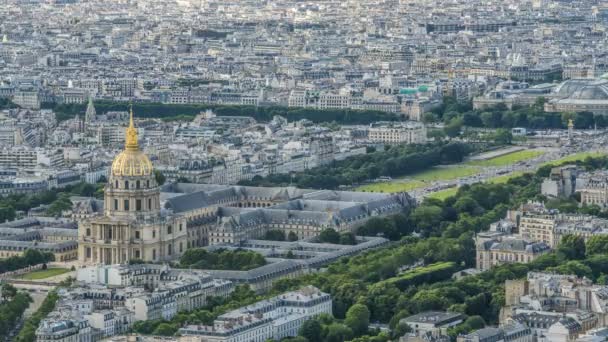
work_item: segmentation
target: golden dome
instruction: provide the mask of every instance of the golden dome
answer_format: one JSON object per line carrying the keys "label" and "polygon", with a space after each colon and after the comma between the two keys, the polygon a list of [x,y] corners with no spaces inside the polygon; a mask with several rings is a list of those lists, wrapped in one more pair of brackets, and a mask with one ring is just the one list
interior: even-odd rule
{"label": "golden dome", "polygon": [[152,174],[153,170],[152,164],[148,157],[139,149],[138,142],[137,131],[134,126],[133,119],[133,113],[131,108],[130,113],[130,121],[129,126],[126,130],[125,145],[125,150],[116,156],[112,164],[112,176],[148,176]]}

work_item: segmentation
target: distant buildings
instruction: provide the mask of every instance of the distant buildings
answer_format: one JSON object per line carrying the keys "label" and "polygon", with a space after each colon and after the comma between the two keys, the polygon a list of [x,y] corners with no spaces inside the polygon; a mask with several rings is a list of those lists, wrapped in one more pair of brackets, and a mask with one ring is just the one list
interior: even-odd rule
{"label": "distant buildings", "polygon": [[368,130],[368,138],[371,142],[389,144],[421,144],[427,142],[427,131],[424,124],[417,122],[409,122],[405,123],[380,123],[371,125]]}
{"label": "distant buildings", "polygon": [[577,191],[580,192],[580,199],[581,205],[585,205],[589,206],[594,205],[603,208],[608,207],[608,174],[604,171],[597,171],[595,172],[581,174],[578,178],[577,187]]}
{"label": "distant buildings", "polygon": [[581,112],[586,111],[598,114],[608,114],[608,80],[603,79],[595,80],[575,79],[577,80],[569,80],[564,82],[556,88],[553,94],[551,94],[549,101],[545,103],[545,111],[550,112]]}
{"label": "distant buildings", "polygon": [[39,91],[32,89],[24,89],[22,90],[17,90],[14,94],[12,99],[14,103],[23,108],[34,109],[40,109],[41,104],[41,100],[39,96]]}

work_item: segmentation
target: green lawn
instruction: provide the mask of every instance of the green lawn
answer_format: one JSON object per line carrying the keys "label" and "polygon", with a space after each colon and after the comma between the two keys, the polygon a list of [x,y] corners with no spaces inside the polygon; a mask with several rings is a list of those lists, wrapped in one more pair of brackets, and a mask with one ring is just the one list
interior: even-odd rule
{"label": "green lawn", "polygon": [[522,175],[526,172],[520,171],[516,171],[509,174],[498,176],[487,180],[488,183],[501,184],[506,183],[512,178],[514,178]]}
{"label": "green lawn", "polygon": [[455,196],[458,190],[458,188],[454,187],[455,188],[451,188],[439,191],[433,193],[428,196],[430,198],[436,199],[443,200],[451,196]]}
{"label": "green lawn", "polygon": [[376,192],[391,193],[409,191],[413,190],[420,187],[424,186],[424,183],[419,181],[393,181],[389,182],[382,182],[364,185],[357,188],[356,190],[359,191]]}
{"label": "green lawn", "polygon": [[423,172],[417,173],[409,177],[414,180],[425,182],[440,181],[444,181],[456,179],[461,177],[465,177],[473,175],[478,173],[479,169],[477,167],[467,166],[452,166],[450,167],[435,167]]}
{"label": "green lawn", "polygon": [[414,174],[405,178],[388,182],[382,182],[364,185],[355,189],[358,191],[380,192],[391,193],[405,191],[410,191],[424,186],[428,182],[453,180],[462,177],[470,176],[476,174],[480,171],[478,167],[470,166],[454,166],[432,168],[426,171]]}
{"label": "green lawn", "polygon": [[528,160],[539,156],[545,153],[539,150],[523,150],[511,153],[510,153],[490,159],[470,161],[465,164],[470,165],[486,167],[497,167],[510,165],[522,161]]}
{"label": "green lawn", "polygon": [[[488,183],[492,183],[499,184],[506,183],[509,179],[517,177],[522,175],[526,172],[521,171],[517,171],[512,173],[492,178],[487,180]],[[456,195],[458,188],[448,188],[450,189],[441,190],[433,193],[427,197],[437,199],[444,200],[448,197]]]}
{"label": "green lawn", "polygon": [[[354,189],[357,191],[361,191],[391,193],[410,191],[419,188],[424,187],[426,183],[438,181],[448,181],[463,177],[471,176],[481,172],[481,167],[497,167],[504,166],[531,159],[543,154],[545,152],[538,150],[522,150],[486,160],[470,161],[463,164],[447,166],[448,167],[437,167],[396,180],[388,182],[382,182],[364,185]],[[595,157],[603,155],[603,153],[595,152],[582,152],[559,159],[555,161],[545,163],[541,165],[551,164],[558,165],[569,163],[579,160],[583,160],[588,157]],[[444,199],[455,194],[457,190],[453,188],[432,193],[429,197],[433,198]],[[505,183],[511,178],[520,176],[523,172],[516,172],[511,174],[493,178],[487,181],[494,183]]]}
{"label": "green lawn", "polygon": [[559,159],[554,161],[543,163],[543,165],[553,165],[557,166],[562,165],[568,163],[572,163],[577,161],[581,161],[587,158],[588,157],[599,157],[605,155],[605,153],[599,152],[581,152],[579,153],[573,154]]}
{"label": "green lawn", "polygon": [[37,270],[20,276],[21,279],[32,280],[37,280],[44,279],[55,276],[70,272],[70,269],[62,268],[49,268],[45,270]]}

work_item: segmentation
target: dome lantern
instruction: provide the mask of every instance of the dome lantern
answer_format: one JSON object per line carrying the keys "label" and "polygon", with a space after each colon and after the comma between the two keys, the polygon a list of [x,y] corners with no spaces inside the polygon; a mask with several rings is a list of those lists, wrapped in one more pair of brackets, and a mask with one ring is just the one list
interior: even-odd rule
{"label": "dome lantern", "polygon": [[125,176],[129,177],[134,176],[150,176],[153,172],[153,167],[151,162],[147,156],[139,149],[137,130],[134,125],[133,114],[132,108],[131,107],[129,125],[125,133],[125,148],[121,153],[117,155],[112,164],[112,176]]}

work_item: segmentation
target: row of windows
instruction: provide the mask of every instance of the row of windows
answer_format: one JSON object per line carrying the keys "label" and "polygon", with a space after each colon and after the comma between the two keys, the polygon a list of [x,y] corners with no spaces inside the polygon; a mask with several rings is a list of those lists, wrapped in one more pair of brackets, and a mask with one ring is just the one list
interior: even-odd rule
{"label": "row of windows", "polygon": [[[86,258],[90,259],[92,256],[92,251],[91,247],[86,247],[85,252]],[[173,248],[172,244],[168,244],[167,247],[167,255],[171,256],[173,253]],[[134,250],[134,258],[136,259],[140,259],[141,257],[141,253],[139,249],[135,249],[137,250]],[[183,242],[179,242],[179,253],[183,253]],[[156,260],[156,249],[152,249],[152,260]]]}
{"label": "row of windows", "polygon": [[[134,182],[135,186],[134,188],[137,189],[141,189],[143,184],[142,183],[140,180],[138,180]],[[124,182],[124,189],[131,189],[130,185],[133,185],[127,180],[125,181]],[[145,185],[146,188],[150,188],[150,180],[146,180]],[[115,188],[119,189],[119,182],[117,179],[115,182]]]}
{"label": "row of windows", "polygon": [[[123,206],[122,210],[125,211],[130,211],[131,209],[130,200],[128,199],[124,199],[123,202]],[[140,199],[136,199],[135,202],[135,211],[141,211],[143,210],[142,205],[142,200]],[[152,210],[153,208],[152,200],[150,197],[147,202],[147,210]],[[119,201],[118,199],[114,199],[114,210],[118,211],[119,209]]]}

